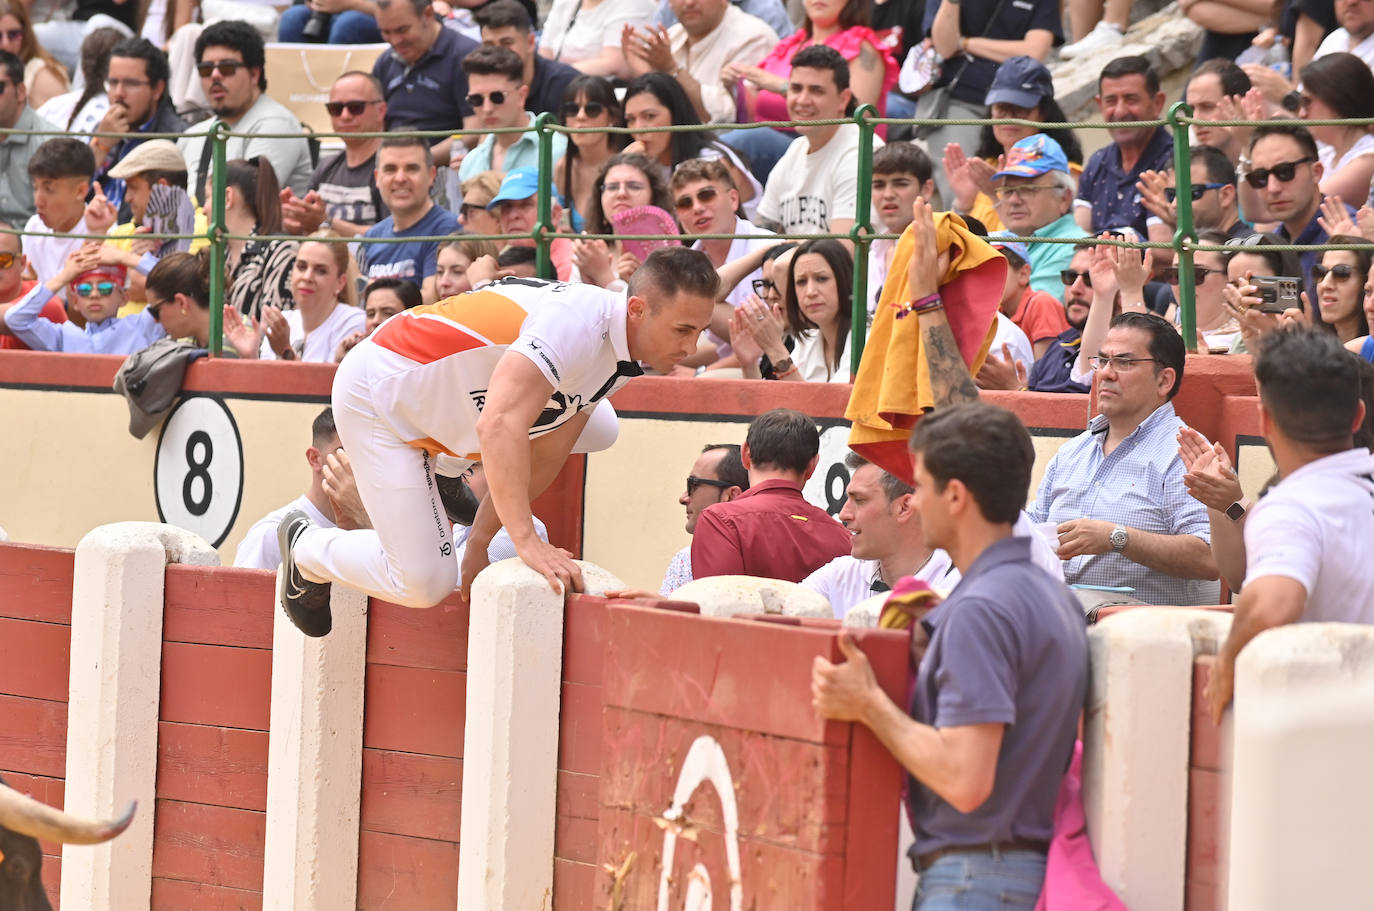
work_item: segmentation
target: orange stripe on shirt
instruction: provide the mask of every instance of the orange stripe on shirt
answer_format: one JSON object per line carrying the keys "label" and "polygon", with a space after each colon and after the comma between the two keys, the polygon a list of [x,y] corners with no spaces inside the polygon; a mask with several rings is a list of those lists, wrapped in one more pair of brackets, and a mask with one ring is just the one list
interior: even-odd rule
{"label": "orange stripe on shirt", "polygon": [[491,345],[508,345],[517,338],[527,312],[508,297],[484,290],[457,296],[402,312],[401,318],[391,320],[374,334],[373,342],[419,363],[431,363],[460,352]]}
{"label": "orange stripe on shirt", "polygon": [[418,308],[466,327],[496,345],[507,345],[513,343],[519,335],[521,327],[527,315],[526,311],[510,298],[489,288],[452,297],[425,308]]}

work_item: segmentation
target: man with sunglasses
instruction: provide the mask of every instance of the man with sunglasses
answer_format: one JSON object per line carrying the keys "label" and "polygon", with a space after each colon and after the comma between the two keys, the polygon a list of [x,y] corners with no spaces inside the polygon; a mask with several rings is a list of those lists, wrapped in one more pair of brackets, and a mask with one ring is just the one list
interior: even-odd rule
{"label": "man with sunglasses", "polygon": [[[1240,218],[1235,166],[1219,148],[1206,145],[1195,145],[1190,148],[1190,179],[1193,222],[1197,230],[1221,231],[1230,237],[1246,237],[1253,230]],[[1151,214],[1147,221],[1150,241],[1171,242],[1176,228],[1177,192],[1172,171],[1145,171],[1136,186],[1141,195],[1142,203]]]}
{"label": "man with sunglasses", "polygon": [[[489,170],[505,173],[523,167],[539,167],[539,142],[533,128],[535,116],[525,109],[530,86],[524,84],[524,64],[516,53],[505,48],[485,44],[465,56],[462,64],[469,88],[467,103],[474,112],[478,131],[526,127],[530,131],[521,133],[489,133],[462,159],[458,172],[462,181]],[[560,133],[552,136],[553,161],[562,158],[566,147],[566,136]]]}
{"label": "man with sunglasses", "polygon": [[[717,269],[760,252],[777,242],[776,236],[738,215],[740,208],[737,189],[729,172],[720,161],[696,158],[684,161],[674,171],[670,180],[670,192],[683,235],[714,234],[737,234],[754,235],[747,238],[709,240],[699,239],[692,242],[691,247],[705,252]],[[753,290],[754,282],[762,278],[759,268],[755,268],[733,285],[734,274],[721,283],[722,300],[732,309],[741,305]]]}
{"label": "man with sunglasses", "polygon": [[[733,500],[749,489],[749,476],[741,460],[741,447],[737,444],[707,444],[694,462],[686,481],[685,490],[677,501],[685,508],[686,517],[685,528],[688,535],[694,535],[700,513],[708,506]],[[693,580],[690,543],[676,553],[670,562],[660,587],[660,593],[665,596]]]}
{"label": "man with sunglasses", "polygon": [[525,101],[525,109],[533,113],[558,112],[566,87],[580,73],[570,65],[537,54],[537,39],[530,13],[519,0],[491,0],[472,12],[479,26],[483,45],[504,48],[518,55],[523,65],[522,83],[529,88]]}
{"label": "man with sunglasses", "polygon": [[24,82],[24,64],[19,57],[0,49],[0,219],[15,225],[22,225],[35,213],[34,194],[28,172],[28,162],[49,136],[12,133],[8,130],[54,130],[59,129],[41,117],[27,104],[27,93]]}
{"label": "man with sunglasses", "polygon": [[[3,316],[9,305],[23,297],[38,283],[34,280],[23,277],[28,265],[22,250],[21,235],[2,232],[13,227],[0,221],[0,349],[28,350],[28,346],[10,332]],[[67,320],[61,300],[52,297],[42,308],[39,315],[53,323],[61,323]]]}

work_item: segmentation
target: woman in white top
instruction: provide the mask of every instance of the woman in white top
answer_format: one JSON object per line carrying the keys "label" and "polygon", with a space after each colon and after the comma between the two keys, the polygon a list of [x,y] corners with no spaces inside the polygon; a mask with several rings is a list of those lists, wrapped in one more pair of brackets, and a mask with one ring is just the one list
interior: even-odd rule
{"label": "woman in white top", "polygon": [[621,48],[621,35],[625,26],[644,26],[650,23],[657,9],[657,0],[554,0],[545,22],[538,49],[541,56],[566,63],[589,75],[626,78],[631,75]]}
{"label": "woman in white top", "polygon": [[28,105],[36,110],[51,98],[68,91],[70,84],[65,67],[42,46],[35,34],[27,5],[19,0],[0,0],[0,49],[15,54],[24,62],[24,79],[28,97]]}
{"label": "woman in white top", "polygon": [[[1299,94],[1299,116],[1305,120],[1314,120],[1374,117],[1374,74],[1360,58],[1348,53],[1335,53],[1315,60],[1303,68]],[[1368,126],[1314,126],[1309,129],[1317,141],[1323,170],[1320,188],[1323,194],[1353,201],[1365,200],[1370,194],[1371,179],[1374,175],[1374,136]]]}
{"label": "woman in white top", "polygon": [[332,362],[340,343],[349,336],[364,329],[366,318],[363,310],[339,299],[353,288],[348,276],[348,252],[345,244],[306,240],[298,248],[291,273],[291,290],[297,307],[284,312],[275,307],[264,307],[261,321],[249,318],[226,327],[226,331],[241,352],[248,347],[239,343],[250,332],[259,339],[258,357],[265,360],[275,359],[325,363]]}

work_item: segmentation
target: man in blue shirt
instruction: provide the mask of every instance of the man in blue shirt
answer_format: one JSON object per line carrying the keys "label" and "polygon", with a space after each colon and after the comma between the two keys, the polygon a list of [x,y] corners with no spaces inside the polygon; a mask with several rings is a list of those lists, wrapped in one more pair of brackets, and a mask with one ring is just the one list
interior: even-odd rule
{"label": "man in blue shirt", "polygon": [[1028,432],[1015,414],[982,402],[940,407],[920,420],[912,436],[916,504],[927,545],[945,549],[963,577],[949,597],[920,620],[913,634],[926,643],[909,712],[892,702],[877,686],[869,663],[846,633],[838,641],[847,661],[837,665],[820,656],[813,662],[813,703],[820,716],[866,724],[906,769],[916,838],[911,854],[921,878],[915,911],[951,911],[958,906],[1033,910],[1041,892],[1059,785],[1072,753],[1087,687],[1088,653],[1083,611],[1065,586],[1031,561],[1029,539],[1012,536],[1012,529],[1028,490],[1035,452]]}
{"label": "man in blue shirt", "polygon": [[[1168,170],[1172,165],[1173,141],[1171,133],[1163,127],[1109,129],[1113,143],[1095,152],[1080,176],[1074,214],[1080,226],[1094,235],[1110,230],[1131,227],[1142,238],[1147,237],[1147,214],[1136,186],[1143,172]],[[1156,120],[1160,118],[1166,101],[1157,73],[1145,57],[1127,56],[1112,60],[1101,72],[1096,100],[1104,119],[1107,123]]]}
{"label": "man in blue shirt", "polygon": [[456,216],[433,202],[430,195],[436,172],[430,149],[423,139],[406,136],[393,136],[384,139],[377,153],[376,182],[383,201],[392,214],[364,232],[358,258],[362,273],[368,279],[392,277],[408,280],[420,287],[425,304],[438,299],[435,278],[438,242],[419,240],[403,243],[367,244],[369,238],[435,237],[459,233]]}

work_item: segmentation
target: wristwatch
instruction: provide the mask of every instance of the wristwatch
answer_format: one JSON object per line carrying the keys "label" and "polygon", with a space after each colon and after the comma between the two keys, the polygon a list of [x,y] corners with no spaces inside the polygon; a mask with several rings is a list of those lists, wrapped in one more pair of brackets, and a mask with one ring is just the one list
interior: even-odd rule
{"label": "wristwatch", "polygon": [[785,357],[774,363],[773,368],[775,375],[785,373],[793,368],[794,363],[791,357]]}
{"label": "wristwatch", "polygon": [[1121,553],[1128,544],[1128,531],[1124,526],[1118,525],[1114,527],[1109,537],[1109,541],[1114,551]]}
{"label": "wristwatch", "polygon": [[1234,522],[1240,521],[1246,514],[1248,508],[1244,497],[1228,506],[1224,512],[1227,518]]}

